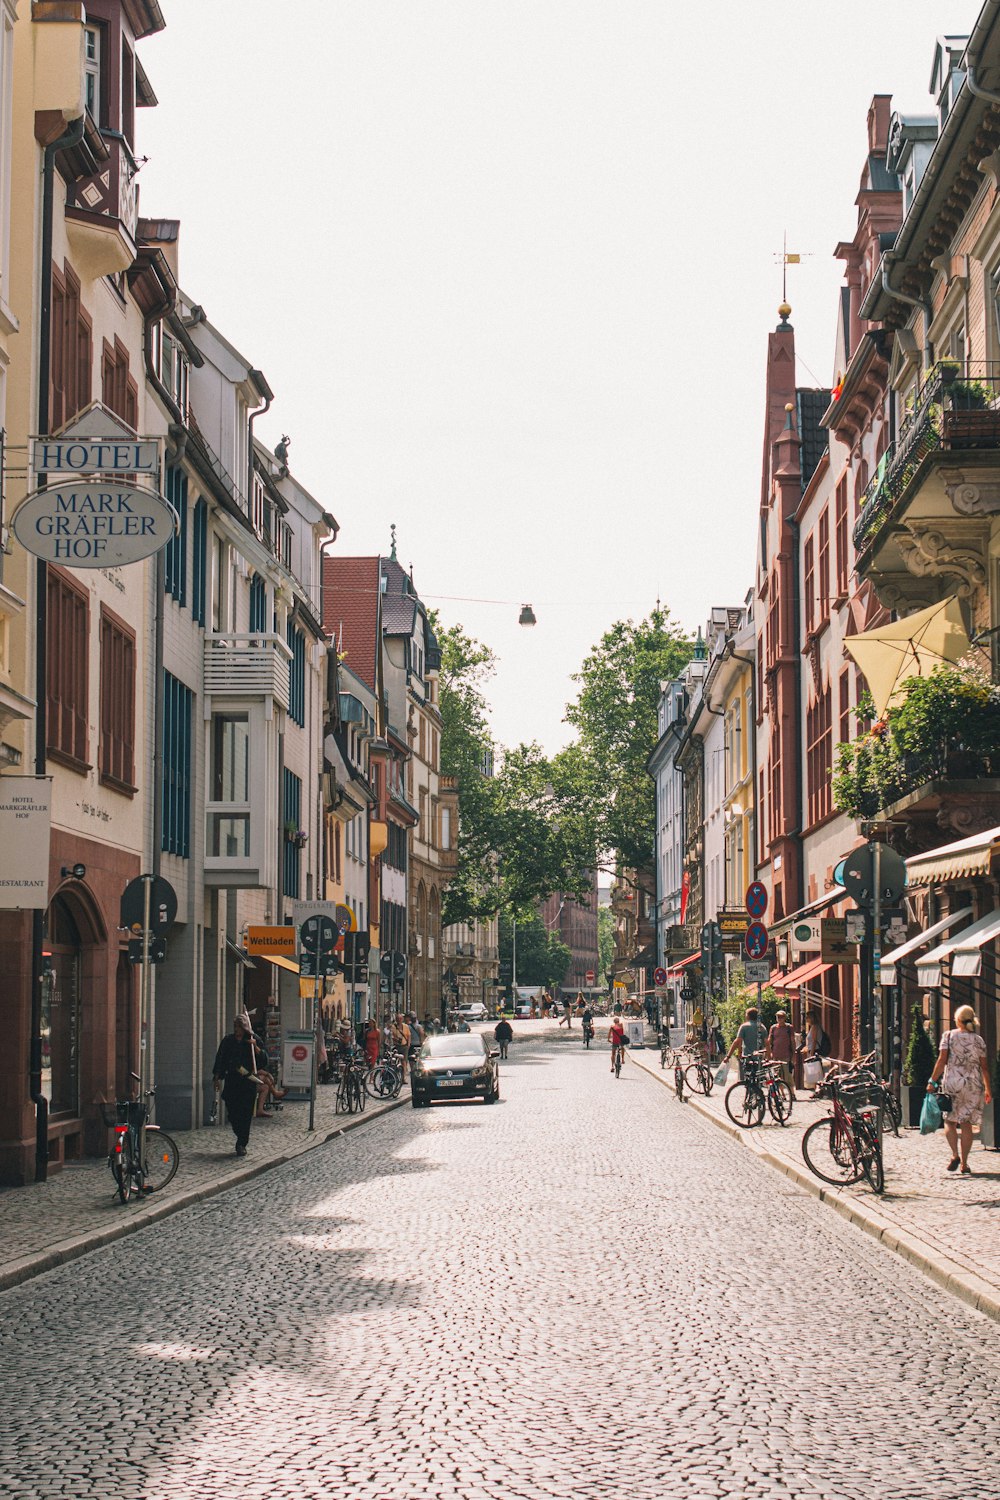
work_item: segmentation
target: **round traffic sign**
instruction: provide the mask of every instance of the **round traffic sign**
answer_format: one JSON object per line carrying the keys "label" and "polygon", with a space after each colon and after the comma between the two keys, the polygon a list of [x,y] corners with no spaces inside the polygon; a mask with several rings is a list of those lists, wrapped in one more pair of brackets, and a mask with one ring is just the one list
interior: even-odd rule
{"label": "round traffic sign", "polygon": [[766,955],[769,942],[768,928],[761,921],[754,921],[749,925],[744,938],[744,946],[746,954],[752,959],[760,959]]}
{"label": "round traffic sign", "polygon": [[655,967],[653,975],[654,985],[659,986],[667,985],[667,971],[662,967]]}
{"label": "round traffic sign", "polygon": [[745,902],[746,909],[751,917],[759,920],[764,916],[768,905],[768,893],[763,883],[758,880],[753,880],[748,886],[746,891]]}

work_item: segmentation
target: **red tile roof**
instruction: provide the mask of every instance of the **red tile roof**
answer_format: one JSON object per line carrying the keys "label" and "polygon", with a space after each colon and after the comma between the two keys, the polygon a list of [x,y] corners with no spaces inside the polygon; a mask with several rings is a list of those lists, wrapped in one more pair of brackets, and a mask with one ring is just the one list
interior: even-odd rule
{"label": "red tile roof", "polygon": [[345,557],[326,554],[323,564],[323,627],[346,657],[347,665],[374,691],[376,687],[376,665],[381,623],[381,577],[379,557]]}

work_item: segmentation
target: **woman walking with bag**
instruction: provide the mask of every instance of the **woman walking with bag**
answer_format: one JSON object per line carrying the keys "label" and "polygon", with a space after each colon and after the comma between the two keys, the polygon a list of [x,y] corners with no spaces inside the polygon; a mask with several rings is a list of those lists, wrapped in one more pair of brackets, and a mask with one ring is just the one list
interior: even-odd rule
{"label": "woman walking with bag", "polygon": [[963,1005],[955,1013],[956,1028],[942,1035],[939,1055],[927,1086],[927,1093],[935,1091],[939,1079],[942,1083],[941,1095],[951,1100],[951,1108],[945,1112],[944,1132],[952,1154],[947,1170],[953,1172],[960,1167],[962,1174],[969,1175],[968,1157],[971,1146],[974,1126],[980,1123],[983,1104],[992,1100],[985,1042],[975,1029],[979,1023],[971,1005]]}

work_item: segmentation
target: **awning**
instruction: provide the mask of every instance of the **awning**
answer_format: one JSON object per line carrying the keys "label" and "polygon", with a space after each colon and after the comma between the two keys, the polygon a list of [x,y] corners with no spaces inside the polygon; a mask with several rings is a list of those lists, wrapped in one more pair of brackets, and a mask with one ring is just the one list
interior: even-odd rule
{"label": "awning", "polygon": [[771,936],[778,936],[790,930],[795,924],[818,914],[846,897],[847,893],[842,886],[837,887],[791,914],[780,919],[769,925]]}
{"label": "awning", "polygon": [[772,987],[776,990],[799,990],[810,981],[831,967],[820,958],[814,958],[793,970],[780,981],[773,983]]}
{"label": "awning", "polygon": [[243,948],[236,944],[228,938],[226,938],[226,951],[233,957],[244,967],[250,969],[255,969],[256,965]]}
{"label": "awning", "polygon": [[880,983],[884,985],[894,985],[897,981],[896,965],[899,961],[945,931],[959,920],[971,915],[972,908],[967,906],[952,913],[897,947],[882,955],[880,962]]}
{"label": "awning", "polygon": [[959,941],[953,952],[951,967],[951,976],[965,978],[979,976],[982,965],[982,948],[1000,934],[1000,912],[995,911],[982,920],[982,928],[973,939],[968,938],[975,928],[966,929],[959,935]]}
{"label": "awning", "polygon": [[980,876],[989,876],[992,858],[1000,845],[1000,826],[990,830],[907,859],[908,885],[929,885]]}
{"label": "awning", "polygon": [[677,963],[672,964],[668,970],[668,979],[675,977],[683,970],[700,959],[700,952],[693,954]]}
{"label": "awning", "polygon": [[958,972],[966,976],[979,973],[980,946],[1000,933],[1000,913],[993,911],[982,917],[955,936],[934,948],[917,963],[917,983],[924,988],[938,988],[941,984],[941,965],[944,960],[960,950],[966,955],[966,964],[976,959],[976,967]]}
{"label": "awning", "polygon": [[270,963],[282,968],[297,975],[299,974],[299,964],[283,956],[274,954],[261,955]]}

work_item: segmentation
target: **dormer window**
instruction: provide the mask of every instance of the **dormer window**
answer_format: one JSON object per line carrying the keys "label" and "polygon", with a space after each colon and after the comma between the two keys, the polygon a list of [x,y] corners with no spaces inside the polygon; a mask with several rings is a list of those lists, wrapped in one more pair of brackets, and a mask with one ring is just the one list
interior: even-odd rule
{"label": "dormer window", "polygon": [[102,42],[100,29],[92,24],[85,27],[84,37],[85,101],[88,112],[97,123],[101,123],[102,91],[101,84]]}

